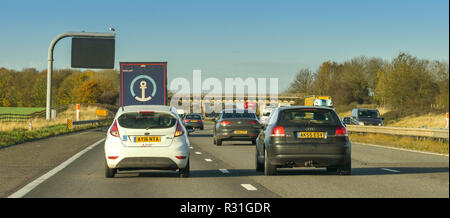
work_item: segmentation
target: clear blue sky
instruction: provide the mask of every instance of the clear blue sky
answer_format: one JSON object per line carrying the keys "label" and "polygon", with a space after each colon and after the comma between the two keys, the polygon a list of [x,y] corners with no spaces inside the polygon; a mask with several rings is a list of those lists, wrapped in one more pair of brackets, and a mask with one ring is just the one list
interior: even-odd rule
{"label": "clear blue sky", "polygon": [[[216,77],[220,79],[227,77],[280,77],[280,91],[288,87],[290,82],[301,68],[310,68],[314,70],[325,60],[343,61],[362,55],[390,60],[400,52],[406,52],[421,58],[449,61],[449,0],[364,0],[256,1],[116,1],[45,1],[2,0],[0,7],[0,66],[20,70],[27,67],[46,69],[48,45],[57,34],[70,31],[108,32],[108,27],[112,26],[117,30],[116,51],[116,70],[120,61],[167,61],[169,78],[181,77],[192,78],[192,70],[201,69],[204,77]],[[55,68],[70,68],[70,39],[63,39],[55,48]]]}

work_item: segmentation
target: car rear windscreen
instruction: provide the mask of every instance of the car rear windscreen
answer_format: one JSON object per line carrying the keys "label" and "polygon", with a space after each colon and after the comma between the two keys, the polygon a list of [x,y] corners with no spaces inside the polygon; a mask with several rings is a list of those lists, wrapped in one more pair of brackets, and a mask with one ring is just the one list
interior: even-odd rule
{"label": "car rear windscreen", "polygon": [[379,118],[379,114],[377,110],[360,110],[359,113],[359,117],[362,118]]}
{"label": "car rear windscreen", "polygon": [[256,114],[254,113],[250,113],[246,111],[240,113],[237,111],[232,111],[234,112],[229,111],[225,111],[222,116],[222,118],[226,119],[231,118],[247,118],[256,119]]}
{"label": "car rear windscreen", "polygon": [[326,125],[335,126],[340,124],[339,118],[334,111],[330,110],[322,109],[289,109],[280,111],[279,119],[279,123],[282,125],[315,125],[313,124],[322,125]]}
{"label": "car rear windscreen", "polygon": [[156,112],[152,113],[143,113],[133,112],[131,113],[126,113],[121,115],[118,119],[119,125],[125,128],[136,129],[144,129],[157,128],[155,129],[164,128],[168,128],[172,127],[176,124],[177,120],[174,116],[166,113],[160,113]]}
{"label": "car rear windscreen", "polygon": [[196,119],[201,120],[201,116],[199,115],[188,115],[184,118],[189,119]]}

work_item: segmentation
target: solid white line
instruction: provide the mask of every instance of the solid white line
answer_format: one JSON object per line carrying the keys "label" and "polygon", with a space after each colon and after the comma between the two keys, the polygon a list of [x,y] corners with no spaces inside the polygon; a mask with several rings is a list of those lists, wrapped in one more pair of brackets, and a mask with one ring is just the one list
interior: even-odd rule
{"label": "solid white line", "polygon": [[226,169],[220,169],[218,170],[225,174],[229,174],[230,172]]}
{"label": "solid white line", "polygon": [[205,159],[206,162],[212,162],[212,160],[210,159]]}
{"label": "solid white line", "polygon": [[400,171],[387,168],[380,168],[383,170],[396,173],[399,173]]}
{"label": "solid white line", "polygon": [[241,186],[250,191],[256,191],[257,189],[253,186],[250,184],[241,184]]}
{"label": "solid white line", "polygon": [[191,147],[190,145],[190,149],[193,149],[192,145]]}
{"label": "solid white line", "polygon": [[88,151],[92,149],[106,139],[101,139],[73,156],[65,161],[55,168],[25,186],[19,190],[8,197],[9,198],[21,198],[31,191],[43,182],[50,178],[57,173],[62,170],[81,156]]}
{"label": "solid white line", "polygon": [[195,152],[195,154],[199,154],[199,155],[203,153],[199,152]]}
{"label": "solid white line", "polygon": [[434,155],[444,156],[448,157],[450,155],[446,154],[443,154],[428,152],[413,150],[400,148],[385,146],[372,144],[368,144],[364,143],[354,142],[356,144],[371,146],[376,147],[391,149],[396,150],[406,151],[418,153]]}

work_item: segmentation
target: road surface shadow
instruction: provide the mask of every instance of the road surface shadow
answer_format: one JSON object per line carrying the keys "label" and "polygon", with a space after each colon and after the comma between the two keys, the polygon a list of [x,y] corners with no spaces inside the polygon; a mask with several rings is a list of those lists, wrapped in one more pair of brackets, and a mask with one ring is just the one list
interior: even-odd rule
{"label": "road surface shadow", "polygon": [[192,138],[197,137],[213,137],[213,134],[198,134],[192,133],[187,137],[194,137]]}
{"label": "road surface shadow", "polygon": [[[428,167],[424,168],[420,167],[387,167],[387,169],[398,171],[398,172],[387,171],[380,168],[352,168],[352,176],[372,176],[393,175],[416,174],[446,173],[449,173],[449,167]],[[240,177],[259,176],[263,176],[264,172],[258,172],[254,169],[228,169],[228,173],[224,173],[218,170],[191,170],[190,177],[193,178],[206,178],[229,177]],[[297,176],[306,175],[323,176],[338,175],[338,172],[328,172],[323,168],[282,168],[277,170],[277,176]],[[177,171],[154,171],[140,172],[131,171],[118,173],[116,177],[122,178],[139,177],[159,177],[163,178],[168,177],[178,177]]]}

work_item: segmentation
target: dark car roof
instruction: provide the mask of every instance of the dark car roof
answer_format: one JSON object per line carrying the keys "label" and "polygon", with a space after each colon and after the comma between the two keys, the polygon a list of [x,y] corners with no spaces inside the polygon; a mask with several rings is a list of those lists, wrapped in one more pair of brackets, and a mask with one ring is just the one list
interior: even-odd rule
{"label": "dark car roof", "polygon": [[311,108],[320,109],[333,110],[334,112],[334,108],[327,107],[323,106],[289,106],[287,107],[281,107],[277,108],[277,110],[282,111],[282,110],[297,109],[309,109]]}
{"label": "dark car roof", "polygon": [[222,113],[226,111],[226,112],[233,111],[239,111],[250,112],[254,113],[254,110],[242,109],[224,109],[223,108]]}

